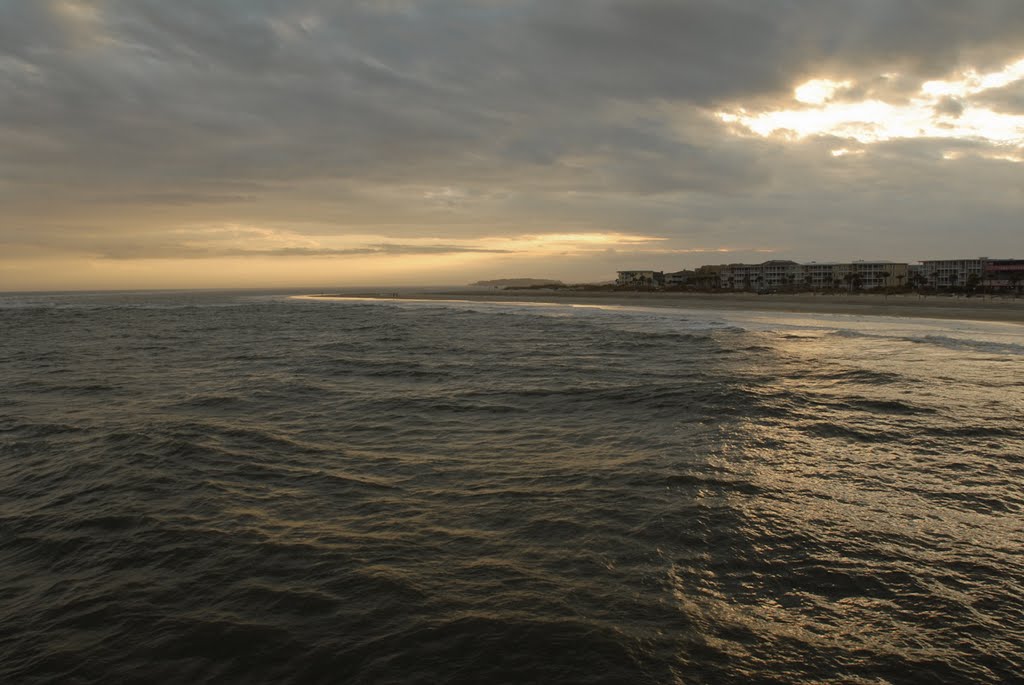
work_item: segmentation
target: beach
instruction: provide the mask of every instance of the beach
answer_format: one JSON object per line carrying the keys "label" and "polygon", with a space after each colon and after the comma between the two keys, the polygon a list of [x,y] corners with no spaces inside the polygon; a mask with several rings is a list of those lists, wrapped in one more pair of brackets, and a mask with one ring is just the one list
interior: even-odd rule
{"label": "beach", "polygon": [[786,294],[720,293],[589,291],[535,289],[525,290],[464,289],[460,290],[432,291],[401,290],[390,292],[363,292],[320,296],[377,299],[454,300],[509,303],[516,302],[614,306],[669,307],[687,309],[758,311],[925,318],[1024,323],[1024,298],[1002,297],[961,297],[938,295],[899,294],[895,295],[865,294]]}

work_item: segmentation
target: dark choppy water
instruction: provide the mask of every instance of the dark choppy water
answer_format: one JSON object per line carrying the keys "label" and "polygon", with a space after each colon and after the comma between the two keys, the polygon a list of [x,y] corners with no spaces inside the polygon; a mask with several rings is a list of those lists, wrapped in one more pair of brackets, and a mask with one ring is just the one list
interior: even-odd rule
{"label": "dark choppy water", "polygon": [[361,682],[798,683],[1021,682],[1024,651],[1024,328],[996,324],[474,304],[330,302],[221,294],[142,294],[90,296],[2,296],[0,309],[0,682]]}

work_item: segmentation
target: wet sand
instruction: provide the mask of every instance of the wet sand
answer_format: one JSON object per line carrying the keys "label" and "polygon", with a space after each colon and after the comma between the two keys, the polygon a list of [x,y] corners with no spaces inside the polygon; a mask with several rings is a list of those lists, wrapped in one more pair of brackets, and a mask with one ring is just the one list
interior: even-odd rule
{"label": "wet sand", "polygon": [[986,297],[922,296],[915,294],[885,295],[869,294],[782,294],[760,295],[748,293],[731,293],[711,294],[701,293],[535,290],[466,290],[453,291],[414,291],[348,293],[318,297],[424,300],[460,300],[464,301],[550,303],[587,305],[660,306],[691,309],[769,311],[855,315],[952,319],[1024,323],[1024,298],[1002,297]]}

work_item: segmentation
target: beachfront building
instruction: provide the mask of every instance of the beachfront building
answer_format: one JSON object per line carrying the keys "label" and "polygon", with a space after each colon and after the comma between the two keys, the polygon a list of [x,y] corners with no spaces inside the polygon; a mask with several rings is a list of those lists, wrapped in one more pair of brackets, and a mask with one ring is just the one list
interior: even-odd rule
{"label": "beachfront building", "polygon": [[787,260],[770,260],[760,265],[762,281],[758,290],[770,290],[775,291],[795,289],[802,281],[803,277],[802,266],[795,261]]}
{"label": "beachfront building", "polygon": [[897,287],[904,284],[908,276],[909,264],[884,261],[857,261],[849,263],[838,264],[834,270],[834,281],[838,280],[842,284],[849,289],[861,290],[873,290]]}
{"label": "beachfront building", "polygon": [[924,265],[919,263],[917,264],[911,264],[908,266],[907,279],[907,285],[913,288],[919,287],[927,282]]}
{"label": "beachfront building", "polygon": [[836,271],[840,263],[830,262],[824,263],[812,262],[802,265],[802,275],[801,284],[806,288],[812,290],[828,290],[842,286],[842,281],[836,276]]}
{"label": "beachfront building", "polygon": [[984,287],[1016,291],[1024,286],[1024,259],[986,259],[982,271],[981,283]]}
{"label": "beachfront building", "polygon": [[981,283],[985,270],[985,265],[990,261],[986,256],[972,259],[922,260],[920,272],[924,279],[924,284],[931,287],[945,289],[961,287],[971,284],[977,285]]}
{"label": "beachfront building", "polygon": [[727,268],[727,265],[703,265],[695,270],[694,283],[698,289],[716,289],[720,288],[720,274],[723,269]]}
{"label": "beachfront building", "polygon": [[757,291],[778,290],[788,286],[791,279],[794,283],[799,276],[799,265],[795,262],[784,260],[773,260],[757,264],[749,264],[737,263],[725,265],[718,271],[719,287],[726,290],[745,291]]}
{"label": "beachfront building", "polygon": [[683,271],[672,272],[664,274],[664,286],[670,288],[680,288],[691,284],[694,280],[695,276],[695,272],[691,270],[681,270]]}
{"label": "beachfront building", "polygon": [[971,259],[927,260],[914,264],[881,260],[860,260],[849,262],[800,263],[789,260],[772,260],[757,264],[738,263],[702,266],[693,271],[686,270],[668,273],[648,270],[636,271],[619,271],[616,286],[651,288],[694,286],[701,289],[719,289],[728,291],[779,292],[837,290],[860,291],[884,290],[906,287],[952,289],[983,287],[1008,290],[1024,290],[1024,259]]}
{"label": "beachfront building", "polygon": [[720,289],[730,290],[747,291],[760,289],[764,278],[761,264],[747,264],[735,263],[722,266],[718,273]]}
{"label": "beachfront building", "polygon": [[665,278],[664,272],[648,270],[617,271],[616,285],[622,287],[643,287],[647,288],[664,286]]}
{"label": "beachfront building", "polygon": [[728,264],[718,269],[718,287],[728,290],[771,292],[838,289],[857,290],[869,290],[896,287],[904,284],[908,277],[908,264],[885,261],[860,261],[844,263],[819,263],[815,262],[803,264],[788,260],[772,260],[759,264]]}

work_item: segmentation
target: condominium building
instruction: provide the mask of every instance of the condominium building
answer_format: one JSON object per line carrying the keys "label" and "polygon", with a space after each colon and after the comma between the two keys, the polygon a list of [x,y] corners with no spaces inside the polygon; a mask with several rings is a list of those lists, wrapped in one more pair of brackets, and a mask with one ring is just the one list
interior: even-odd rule
{"label": "condominium building", "polygon": [[724,264],[718,272],[719,288],[734,290],[742,290],[761,289],[763,280],[762,265],[758,264]]}
{"label": "condominium building", "polygon": [[697,287],[707,289],[720,288],[720,275],[723,270],[727,268],[727,265],[702,265],[695,270],[694,282]]}
{"label": "condominium building", "polygon": [[905,283],[908,276],[908,264],[883,261],[860,261],[845,263],[812,263],[802,264],[788,260],[772,260],[761,264],[732,264],[722,267],[718,272],[718,284],[720,288],[731,290],[746,290],[767,291],[806,289],[818,290],[836,288],[859,289],[874,289],[899,286]]}
{"label": "condominium building", "polygon": [[760,289],[766,289],[775,290],[793,288],[803,279],[802,266],[796,262],[788,260],[770,260],[760,265],[762,282]]}
{"label": "condominium building", "polygon": [[833,271],[833,280],[839,280],[842,284],[865,290],[896,287],[904,284],[908,276],[909,264],[884,261],[857,261],[849,263],[836,264]]}
{"label": "condominium building", "polygon": [[1019,289],[1024,282],[1024,259],[987,259],[983,267],[981,284],[990,288]]}
{"label": "condominium building", "polygon": [[677,288],[689,285],[694,281],[695,275],[695,271],[689,270],[681,270],[683,271],[672,272],[664,274],[664,283],[665,287],[673,287]]}
{"label": "condominium building", "polygon": [[841,286],[842,282],[841,278],[837,278],[836,269],[840,265],[837,263],[813,263],[803,264],[803,273],[802,284],[814,290],[820,290],[836,288]]}
{"label": "condominium building", "polygon": [[765,292],[804,290],[876,290],[906,286],[948,289],[979,286],[998,289],[1021,289],[1024,285],[1024,259],[1001,259],[976,258],[972,259],[926,260],[917,265],[883,260],[871,261],[797,263],[790,260],[772,260],[757,264],[739,263],[701,266],[694,271],[686,270],[668,273],[648,270],[618,272],[617,285],[628,287],[676,287],[693,285],[699,288]]}
{"label": "condominium building", "polygon": [[990,261],[986,256],[970,259],[922,260],[922,267],[919,272],[924,279],[925,284],[932,287],[945,288],[962,287],[973,281],[980,285],[985,268],[985,264]]}

